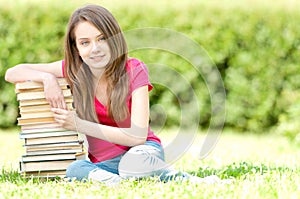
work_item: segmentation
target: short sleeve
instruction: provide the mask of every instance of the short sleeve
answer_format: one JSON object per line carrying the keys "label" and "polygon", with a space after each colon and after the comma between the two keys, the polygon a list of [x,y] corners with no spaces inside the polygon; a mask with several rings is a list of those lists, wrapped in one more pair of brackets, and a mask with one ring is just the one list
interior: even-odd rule
{"label": "short sleeve", "polygon": [[148,70],[145,64],[142,62],[136,59],[133,59],[133,58],[128,61],[127,66],[129,68],[127,68],[130,79],[130,84],[131,92],[140,87],[145,86],[146,86],[147,84],[149,92],[153,87],[149,80],[149,75]]}

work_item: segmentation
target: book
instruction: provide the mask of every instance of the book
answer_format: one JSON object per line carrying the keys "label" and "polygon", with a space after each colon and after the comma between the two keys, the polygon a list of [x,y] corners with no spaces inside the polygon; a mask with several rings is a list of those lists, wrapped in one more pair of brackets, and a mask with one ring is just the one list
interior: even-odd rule
{"label": "book", "polygon": [[76,134],[77,135],[73,135],[57,136],[46,137],[30,138],[24,138],[25,145],[29,146],[30,145],[41,144],[45,144],[60,143],[73,142],[78,140],[78,135]]}
{"label": "book", "polygon": [[55,154],[51,154],[33,155],[23,155],[21,159],[21,162],[29,162],[44,161],[61,160],[74,160],[85,159],[86,153],[87,152],[82,152],[80,153],[67,153]]}
{"label": "book", "polygon": [[26,178],[50,178],[61,177],[61,178],[65,177],[66,173],[66,169],[62,170],[46,171],[33,171],[31,172],[21,171],[21,175],[22,175]]}
{"label": "book", "polygon": [[78,141],[67,142],[63,142],[50,144],[39,144],[25,145],[23,146],[27,153],[32,152],[42,151],[55,150],[59,150],[66,149],[64,150],[71,149],[83,149],[82,143],[83,142],[78,140]]}
{"label": "book", "polygon": [[76,160],[76,158],[75,153],[64,153],[60,154],[54,154],[36,155],[23,155],[21,161],[22,162],[30,162],[45,161],[62,160]]}
{"label": "book", "polygon": [[66,170],[67,166],[73,162],[75,160],[71,159],[73,160],[62,160],[44,161],[26,162],[20,162],[21,166],[20,165],[21,172],[25,172],[42,171],[47,171],[62,170]]}
{"label": "book", "polygon": [[[51,106],[48,104],[42,104],[38,105],[24,106],[19,106],[19,110],[20,114],[33,113],[49,111],[51,111]],[[67,108],[68,110],[72,110],[74,109],[72,103],[70,102],[65,104],[67,105]]]}
{"label": "book", "polygon": [[[18,89],[30,89],[39,88],[43,88],[44,86],[42,82],[28,81],[24,81],[26,82],[20,82],[15,84],[15,88]],[[57,78],[57,80],[60,86],[65,86],[69,85],[66,80],[65,78]]]}
{"label": "book", "polygon": [[54,131],[50,132],[52,131],[39,132],[29,133],[30,134],[22,132],[19,135],[19,136],[21,139],[30,138],[37,138],[54,137],[64,136],[73,135],[77,135],[79,134],[75,131],[70,131],[63,129],[65,130],[59,131]]}
{"label": "book", "polygon": [[[20,112],[20,115],[22,119],[37,118],[52,117],[54,117],[54,114],[50,109],[46,111],[42,111],[28,112],[24,113]],[[67,109],[71,111],[73,110],[71,109]]]}
{"label": "book", "polygon": [[[45,99],[31,99],[29,100],[20,100],[19,102],[19,106],[23,107],[27,106],[40,105],[45,104],[49,104],[49,102]],[[69,97],[65,97],[65,102],[67,103],[71,102],[72,104],[73,100],[73,97],[71,96]]]}
{"label": "book", "polygon": [[56,127],[52,128],[42,128],[32,129],[28,129],[22,130],[22,134],[33,134],[40,133],[55,132],[61,132],[66,130],[66,129],[59,127],[56,128]]}
{"label": "book", "polygon": [[55,121],[54,117],[50,117],[38,118],[28,118],[24,119],[21,117],[19,117],[18,119],[17,117],[18,125],[23,125],[38,124],[43,124],[48,123],[55,122]]}
{"label": "book", "polygon": [[[31,92],[44,91],[44,88],[42,87],[38,88],[34,88],[20,89],[16,89],[15,87],[15,93],[17,93],[17,94],[22,92],[26,92],[30,91]],[[63,90],[69,89],[69,86],[65,85],[63,85],[59,87]]]}
{"label": "book", "polygon": [[87,153],[84,151],[77,153],[75,155],[76,160],[86,160],[87,158]]}
{"label": "book", "polygon": [[22,131],[27,130],[31,130],[38,129],[42,130],[43,129],[51,131],[50,129],[52,129],[63,128],[60,126],[62,125],[56,122],[49,122],[51,123],[35,124],[28,124],[24,126],[21,126],[21,129]]}
{"label": "book", "polygon": [[54,117],[54,113],[51,111],[45,111],[41,112],[25,113],[20,113],[20,115],[22,119],[37,118],[53,117]]}
{"label": "book", "polygon": [[25,154],[27,155],[44,155],[55,154],[72,153],[79,153],[83,152],[83,148],[82,144],[80,144],[80,148],[78,147],[79,148],[67,149],[60,149],[48,150],[34,151],[30,151]]}
{"label": "book", "polygon": [[[44,91],[39,91],[37,92],[26,92],[18,93],[17,96],[17,100],[21,101],[22,100],[28,100],[39,99],[43,99],[45,98],[45,94]],[[72,96],[70,89],[66,89],[68,90],[62,90],[62,92],[65,97],[69,97]]]}

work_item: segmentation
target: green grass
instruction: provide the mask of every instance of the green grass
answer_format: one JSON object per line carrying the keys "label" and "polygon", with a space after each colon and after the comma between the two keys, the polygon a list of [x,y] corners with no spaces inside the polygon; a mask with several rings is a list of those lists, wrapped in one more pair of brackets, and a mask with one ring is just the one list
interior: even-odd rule
{"label": "green grass", "polygon": [[[221,178],[232,178],[236,180],[233,184],[217,185],[208,185],[204,184],[198,185],[187,183],[178,183],[174,182],[164,183],[159,183],[152,179],[144,180],[139,182],[133,181],[125,181],[119,186],[115,188],[106,187],[98,183],[67,182],[61,179],[50,180],[42,179],[22,179],[18,173],[18,159],[23,154],[22,143],[16,131],[0,131],[0,137],[1,141],[0,150],[0,166],[1,170],[0,185],[0,198],[247,198],[251,199],[256,198],[297,198],[300,194],[300,171],[299,167],[300,157],[300,148],[288,142],[284,137],[273,135],[238,134],[227,132],[222,134],[214,150],[204,159],[198,159],[200,147],[205,135],[201,134],[195,139],[194,143],[189,149],[174,165],[175,168],[193,173],[203,177],[213,174],[217,175]],[[176,136],[171,129],[168,133],[164,132],[159,134],[165,144],[166,144]]]}

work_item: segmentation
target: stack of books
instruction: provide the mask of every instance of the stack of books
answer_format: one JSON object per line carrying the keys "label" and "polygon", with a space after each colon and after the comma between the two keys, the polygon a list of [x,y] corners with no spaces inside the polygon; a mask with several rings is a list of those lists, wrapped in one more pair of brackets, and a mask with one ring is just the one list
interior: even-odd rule
{"label": "stack of books", "polygon": [[[38,82],[26,81],[27,82],[17,83],[15,89],[19,106],[20,117],[17,118],[18,124],[21,127],[20,138],[24,140],[24,144],[25,154],[21,156],[20,165],[20,173],[27,177],[64,177],[66,173],[66,169],[68,165],[77,159],[85,159],[85,153],[83,149],[83,142],[80,138],[77,132],[64,129],[59,124],[55,122],[51,108],[45,97],[43,84]],[[66,81],[64,78],[58,78],[59,84],[63,92],[68,109],[73,111],[73,97]]]}

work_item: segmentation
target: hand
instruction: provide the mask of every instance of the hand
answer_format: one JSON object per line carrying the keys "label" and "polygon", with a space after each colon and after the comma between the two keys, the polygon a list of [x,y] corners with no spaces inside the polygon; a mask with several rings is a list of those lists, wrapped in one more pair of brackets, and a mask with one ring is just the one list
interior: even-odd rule
{"label": "hand", "polygon": [[45,96],[46,99],[49,103],[52,108],[56,108],[67,109],[66,103],[65,102],[63,93],[55,76],[48,74],[48,76],[43,80]]}
{"label": "hand", "polygon": [[80,119],[77,115],[75,111],[71,111],[63,109],[57,108],[51,108],[51,110],[54,114],[54,117],[55,121],[62,125],[63,128],[70,130],[77,131],[77,124]]}

